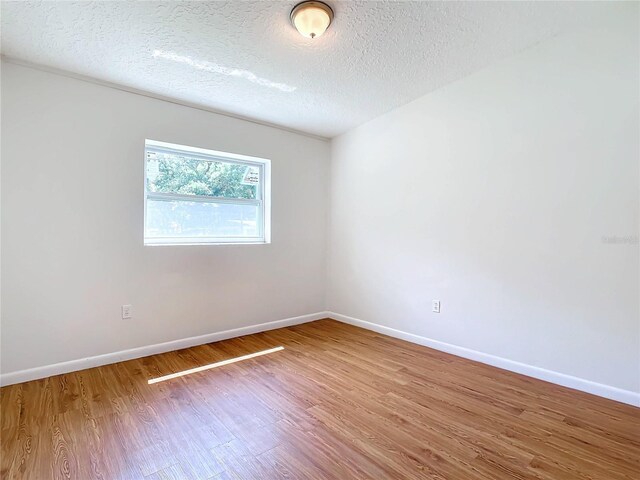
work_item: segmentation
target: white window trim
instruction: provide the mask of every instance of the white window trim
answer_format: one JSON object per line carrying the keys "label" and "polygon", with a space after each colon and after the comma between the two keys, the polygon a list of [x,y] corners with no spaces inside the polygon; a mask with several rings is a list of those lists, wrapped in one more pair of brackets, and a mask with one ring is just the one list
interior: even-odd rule
{"label": "white window trim", "polygon": [[[144,213],[143,236],[145,246],[188,245],[255,245],[271,243],[271,162],[267,159],[223,152],[146,139],[144,149]],[[207,161],[217,161],[245,164],[259,168],[261,182],[257,185],[258,199],[240,199],[195,195],[186,195],[171,193],[160,193],[147,191],[147,150],[153,150],[172,153],[182,154],[186,153],[193,158],[200,158]],[[147,237],[146,233],[147,217],[147,203],[148,199],[172,199],[181,201],[257,205],[261,206],[260,215],[262,222],[262,235],[257,237]]]}

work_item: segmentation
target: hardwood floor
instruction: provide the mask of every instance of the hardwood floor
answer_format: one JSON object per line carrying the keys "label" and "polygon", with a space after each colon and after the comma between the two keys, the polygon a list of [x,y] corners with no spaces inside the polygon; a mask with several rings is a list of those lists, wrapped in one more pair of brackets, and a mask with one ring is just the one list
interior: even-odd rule
{"label": "hardwood floor", "polygon": [[[3,479],[203,479],[207,478],[374,479],[430,478],[437,479],[640,479],[640,409],[507,372],[330,320],[321,321],[1,388],[1,475]],[[280,346],[285,349],[151,385],[147,380]]]}

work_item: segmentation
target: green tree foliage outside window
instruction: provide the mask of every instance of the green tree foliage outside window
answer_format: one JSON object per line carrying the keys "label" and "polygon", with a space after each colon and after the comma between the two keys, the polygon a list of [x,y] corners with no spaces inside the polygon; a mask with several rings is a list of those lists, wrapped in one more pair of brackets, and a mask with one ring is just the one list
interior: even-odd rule
{"label": "green tree foliage outside window", "polygon": [[222,162],[201,160],[173,154],[155,153],[154,158],[149,158],[147,168],[147,187],[150,192],[208,196],[228,198],[255,199],[257,194],[257,186],[243,183],[248,170],[256,167]]}
{"label": "green tree foliage outside window", "polygon": [[[147,192],[214,197],[229,199],[257,200],[259,167],[213,160],[204,160],[184,155],[160,152],[147,152]],[[258,204],[206,203],[159,198],[147,200],[146,236],[219,237],[255,237],[259,236],[258,223],[259,209]]]}

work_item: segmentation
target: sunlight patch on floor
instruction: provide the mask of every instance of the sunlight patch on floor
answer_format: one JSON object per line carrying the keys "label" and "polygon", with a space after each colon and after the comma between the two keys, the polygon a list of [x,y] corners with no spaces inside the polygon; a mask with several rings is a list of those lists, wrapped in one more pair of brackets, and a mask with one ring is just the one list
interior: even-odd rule
{"label": "sunlight patch on floor", "polygon": [[257,357],[273,353],[283,350],[285,347],[279,346],[274,348],[261,351],[242,356],[236,357],[218,362],[171,374],[148,380],[149,385],[195,373],[196,373],[231,364]]}

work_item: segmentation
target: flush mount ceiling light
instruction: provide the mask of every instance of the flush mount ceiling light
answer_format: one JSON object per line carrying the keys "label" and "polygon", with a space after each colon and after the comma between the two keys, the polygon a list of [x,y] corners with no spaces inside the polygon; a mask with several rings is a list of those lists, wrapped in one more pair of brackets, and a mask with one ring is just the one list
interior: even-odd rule
{"label": "flush mount ceiling light", "polygon": [[302,35],[309,38],[317,38],[323,34],[332,22],[334,14],[332,9],[325,3],[318,1],[304,1],[293,8],[290,15],[291,21],[294,26],[298,31]]}

